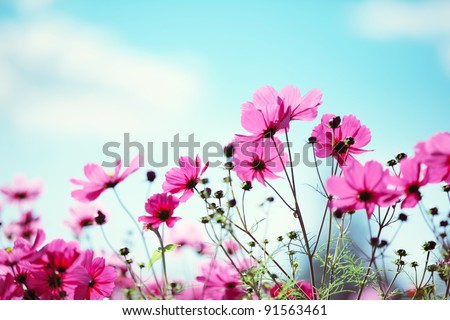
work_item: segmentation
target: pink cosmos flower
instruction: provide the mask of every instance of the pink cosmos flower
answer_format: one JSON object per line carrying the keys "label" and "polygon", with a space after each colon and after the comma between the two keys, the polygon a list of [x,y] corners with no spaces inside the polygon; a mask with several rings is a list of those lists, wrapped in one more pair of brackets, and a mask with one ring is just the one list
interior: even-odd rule
{"label": "pink cosmos flower", "polygon": [[153,229],[157,229],[162,223],[166,223],[169,228],[173,227],[177,221],[181,219],[180,217],[173,217],[174,210],[179,204],[178,198],[166,193],[162,193],[160,194],[155,194],[149,198],[145,206],[145,210],[151,216],[140,216],[138,219],[139,222],[145,222],[145,230]]}
{"label": "pink cosmos flower", "polygon": [[208,298],[205,294],[204,287],[202,286],[190,286],[185,288],[181,291],[181,292],[175,295],[174,298],[176,300],[208,300]]}
{"label": "pink cosmos flower", "polygon": [[333,208],[351,210],[365,209],[369,220],[376,205],[381,207],[391,205],[398,200],[400,192],[388,188],[388,181],[389,174],[388,170],[384,170],[381,164],[375,161],[369,161],[363,166],[355,160],[351,165],[343,168],[343,177],[337,176],[333,176],[328,179],[326,185],[327,192],[333,196],[332,205]]}
{"label": "pink cosmos flower", "polygon": [[201,275],[196,278],[198,281],[203,283],[205,287],[205,292],[207,296],[214,300],[240,300],[246,293],[241,282],[239,273],[233,266],[217,261],[216,261],[202,265],[201,270]]}
{"label": "pink cosmos flower", "polygon": [[[304,297],[300,290],[297,295],[292,292],[297,290],[295,288],[291,289],[286,289],[281,286],[277,284],[276,284],[271,288],[270,292],[270,296],[273,298],[277,298],[282,293],[283,297],[286,296],[288,300],[297,300],[297,297],[301,297],[305,298]],[[297,281],[297,286],[307,295],[310,300],[314,299],[313,295],[313,291],[312,287],[310,283],[306,281]]]}
{"label": "pink cosmos flower", "polygon": [[114,174],[107,174],[102,167],[93,163],[85,165],[84,170],[85,175],[89,181],[85,181],[77,179],[72,179],[70,180],[73,184],[81,186],[81,189],[73,191],[71,194],[73,198],[81,202],[88,202],[93,201],[99,197],[106,189],[113,188],[131,174],[138,170],[142,159],[140,156],[136,156],[131,162],[129,166],[121,173],[122,164],[120,160],[116,163]]}
{"label": "pink cosmos flower", "polygon": [[278,154],[280,154],[282,159],[286,166],[287,160],[286,155],[284,152],[284,147],[282,143],[278,138],[274,138],[274,141],[270,140],[266,140],[243,142],[236,143],[237,146],[235,152],[233,160],[237,176],[243,181],[252,181],[255,179],[265,186],[265,179],[276,179],[280,177],[274,174],[283,171],[283,165]]}
{"label": "pink cosmos flower", "polygon": [[285,107],[291,107],[291,120],[298,120],[309,121],[313,120],[317,117],[318,111],[318,106],[322,104],[322,93],[319,89],[315,88],[305,94],[307,95],[301,96],[299,89],[291,85],[288,85],[281,90],[278,96],[279,99]]}
{"label": "pink cosmos flower", "polygon": [[23,263],[29,264],[30,257],[36,256],[38,248],[42,245],[45,240],[45,234],[43,230],[39,229],[36,233],[36,237],[32,243],[24,238],[19,238],[14,241],[14,245],[12,249],[0,249],[0,265],[11,267]]}
{"label": "pink cosmos flower", "polygon": [[164,243],[178,244],[180,246],[176,248],[176,252],[178,252],[184,248],[188,247],[192,249],[199,254],[204,255],[211,255],[215,252],[212,244],[207,242],[206,239],[205,231],[201,224],[188,221],[184,220],[176,225],[170,232],[166,232],[164,236]]}
{"label": "pink cosmos flower", "polygon": [[201,176],[205,171],[208,167],[209,163],[206,163],[203,167],[199,156],[197,154],[195,161],[187,156],[183,156],[179,158],[179,168],[173,168],[168,171],[165,176],[166,180],[163,184],[163,191],[174,194],[178,194],[183,192],[182,196],[180,197],[180,201],[183,202],[187,201],[194,193],[194,190],[199,181]]}
{"label": "pink cosmos flower", "polygon": [[422,164],[418,160],[414,158],[407,158],[400,161],[400,171],[401,175],[400,177],[394,176],[390,176],[389,180],[392,185],[396,186],[398,191],[402,192],[406,196],[401,204],[401,208],[411,208],[415,207],[422,197],[420,192],[420,188],[428,183],[429,177],[428,179],[429,173],[428,175],[429,168],[422,168]]}
{"label": "pink cosmos flower", "polygon": [[450,132],[442,132],[434,135],[429,139],[427,141],[418,143],[415,148],[416,153],[415,157],[417,158],[428,167],[429,173],[429,182],[434,183],[444,181],[448,184],[450,184]]}
{"label": "pink cosmos flower", "polygon": [[7,300],[16,299],[20,297],[17,293],[15,281],[13,275],[9,273],[5,274],[4,275],[0,274],[0,300]]}
{"label": "pink cosmos flower", "polygon": [[19,238],[23,238],[29,241],[31,241],[36,235],[40,225],[40,218],[34,216],[32,211],[28,211],[21,214],[19,221],[10,223],[4,228],[4,233],[7,238],[11,240],[15,240]]}
{"label": "pink cosmos flower", "polygon": [[[25,297],[33,298],[33,294],[24,290],[28,280],[30,273],[33,269],[30,263],[32,261],[38,256],[37,249],[43,242],[45,238],[45,234],[42,230],[38,230],[34,242],[32,243],[22,238],[18,238],[14,243],[13,248],[4,249],[0,249],[0,275],[12,274],[14,280],[9,290],[6,290],[10,293],[13,292],[14,297]],[[0,290],[1,292],[1,285]]]}
{"label": "pink cosmos flower", "polygon": [[80,236],[83,229],[87,227],[91,226],[95,224],[95,220],[99,213],[99,210],[105,217],[106,220],[109,216],[103,208],[97,204],[93,203],[78,203],[73,207],[69,208],[69,212],[73,220],[64,221],[64,224],[70,228],[78,238]]}
{"label": "pink cosmos flower", "polygon": [[42,192],[43,188],[42,181],[35,179],[28,181],[26,177],[22,175],[17,175],[14,179],[12,185],[7,185],[0,187],[0,191],[6,198],[9,203],[22,204],[31,202],[35,200],[39,197]]}
{"label": "pink cosmos flower", "polygon": [[[257,141],[264,138],[270,138],[279,132],[289,129],[289,123],[291,119],[292,110],[291,106],[285,106],[282,99],[274,88],[270,86],[265,86],[258,89],[253,96],[253,102],[247,102],[242,105],[241,110],[241,123],[244,129],[251,133],[251,136],[239,135],[239,139],[247,141]],[[299,116],[301,113],[301,108],[299,106]]]}
{"label": "pink cosmos flower", "polygon": [[114,289],[115,285],[115,281],[117,276],[114,268],[110,266],[105,266],[105,259],[101,257],[94,258],[92,250],[86,250],[84,260],[82,264],[88,273],[91,279],[89,283],[87,292],[86,297],[87,300],[101,300],[105,298],[110,297]]}
{"label": "pink cosmos flower", "polygon": [[33,290],[38,297],[45,300],[74,299],[85,299],[91,278],[89,274],[81,264],[83,260],[83,256],[79,248],[78,242],[66,242],[61,239],[56,239],[45,246],[41,251],[41,256],[33,262],[36,271],[31,272],[27,280],[28,287]]}
{"label": "pink cosmos flower", "polygon": [[235,240],[231,239],[228,239],[223,242],[223,245],[229,255],[233,255],[240,251],[241,249],[241,248],[237,242]]}
{"label": "pink cosmos flower", "polygon": [[341,123],[340,117],[336,117],[332,114],[324,114],[321,119],[321,123],[316,126],[313,130],[311,136],[316,138],[316,142],[314,145],[314,149],[317,157],[324,158],[331,156],[338,160],[340,167],[346,163],[348,164],[354,160],[353,155],[371,151],[362,149],[364,147],[371,141],[371,132],[365,125],[361,125],[360,121],[353,115],[344,116]]}

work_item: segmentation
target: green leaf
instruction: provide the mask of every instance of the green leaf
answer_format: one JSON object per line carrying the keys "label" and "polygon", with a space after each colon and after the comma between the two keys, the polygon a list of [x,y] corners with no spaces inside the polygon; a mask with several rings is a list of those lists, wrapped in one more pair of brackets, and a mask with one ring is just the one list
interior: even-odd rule
{"label": "green leaf", "polygon": [[164,252],[170,252],[176,250],[176,248],[180,246],[179,244],[169,244],[164,247]]}
{"label": "green leaf", "polygon": [[148,269],[149,271],[153,265],[156,261],[160,260],[162,256],[162,253],[161,248],[158,248],[158,249],[154,251],[149,262]]}
{"label": "green leaf", "polygon": [[[148,268],[150,271],[150,269],[153,265],[156,262],[162,258],[162,252],[163,252],[160,247],[158,249],[154,251],[149,262]],[[169,252],[173,251],[178,247],[181,245],[177,244],[169,244],[164,247],[164,252]]]}

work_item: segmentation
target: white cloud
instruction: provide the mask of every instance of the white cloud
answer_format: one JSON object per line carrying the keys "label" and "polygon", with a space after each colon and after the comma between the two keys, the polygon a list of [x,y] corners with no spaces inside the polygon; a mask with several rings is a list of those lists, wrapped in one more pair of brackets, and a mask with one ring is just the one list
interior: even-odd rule
{"label": "white cloud", "polygon": [[362,35],[366,37],[378,39],[385,39],[408,38],[429,43],[435,46],[442,59],[444,67],[450,75],[450,1],[446,0],[420,1],[375,1],[371,0],[357,5],[353,7],[352,14],[355,29]]}
{"label": "white cloud", "polygon": [[182,66],[164,57],[149,54],[126,46],[106,32],[53,13],[0,22],[0,107],[18,128],[24,130],[33,130],[55,134],[107,134],[127,131],[140,132],[161,128],[168,123],[162,119],[177,117],[181,119],[189,112],[194,111],[204,90],[201,72],[191,67]]}

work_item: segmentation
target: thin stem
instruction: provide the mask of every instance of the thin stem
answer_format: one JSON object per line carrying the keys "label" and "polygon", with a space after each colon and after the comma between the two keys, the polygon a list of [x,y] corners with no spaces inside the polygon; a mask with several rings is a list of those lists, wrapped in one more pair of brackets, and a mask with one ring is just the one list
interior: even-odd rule
{"label": "thin stem", "polygon": [[450,292],[450,280],[447,280],[447,284],[445,294],[445,298],[446,300],[449,296]]}
{"label": "thin stem", "polygon": [[[375,260],[375,255],[377,247],[376,245],[372,245],[372,252],[370,261],[365,275],[362,283],[361,283],[357,298],[357,300],[360,300],[362,293],[364,289],[373,264]],[[386,212],[384,216],[383,221],[379,223],[379,228],[377,236],[377,239],[379,239],[383,228],[384,228],[388,216],[389,210],[390,212],[391,207],[389,207]],[[369,231],[370,229],[370,222],[369,224]]]}
{"label": "thin stem", "polygon": [[138,223],[135,219],[131,213],[124,204],[121,199],[116,189],[114,187],[113,189],[115,194],[118,201],[120,205],[132,221],[137,230],[140,235],[145,248],[146,253],[147,257],[147,260],[150,261],[150,256],[147,244],[146,243],[143,230],[141,228]]}
{"label": "thin stem", "polygon": [[387,299],[389,295],[389,291],[390,291],[394,283],[401,272],[402,268],[399,264],[397,271],[385,292],[383,296],[383,300],[385,300]]}
{"label": "thin stem", "polygon": [[326,277],[326,273],[328,265],[329,256],[331,239],[332,215],[331,208],[329,211],[329,218],[328,235],[326,251],[325,258],[324,268],[322,278],[322,286],[324,285]]}
{"label": "thin stem", "polygon": [[154,229],[153,231],[157,237],[159,241],[161,248],[161,254],[162,260],[163,272],[165,284],[164,290],[162,290],[163,297],[163,299],[166,294],[168,292],[166,292],[169,286],[169,284],[167,274],[167,270],[166,261],[165,250],[163,240],[160,233],[158,229]]}
{"label": "thin stem", "polygon": [[[295,203],[295,209],[296,216],[299,221],[303,237],[305,243],[306,251],[308,259],[310,272],[311,282],[314,292],[315,290],[315,279],[313,261],[313,255],[311,254],[311,250],[306,229],[301,212],[296,194],[295,188],[292,183],[282,157],[277,147],[274,148],[277,150],[278,155],[287,179],[291,188]],[[276,147],[276,144],[275,140],[272,136],[272,140]],[[313,296],[316,296],[315,291]],[[289,144],[288,147],[289,149]]]}
{"label": "thin stem", "polygon": [[[148,247],[145,239],[144,232],[139,226],[139,225],[125,205],[122,201],[116,189],[114,187],[113,190],[117,199],[119,203],[122,208],[133,222],[139,233],[143,244],[145,249],[146,254],[148,263],[150,263],[150,255]],[[152,264],[151,268],[155,283],[160,291],[162,292],[162,290],[161,285],[160,285],[153,265]]]}
{"label": "thin stem", "polygon": [[318,233],[316,242],[314,246],[314,248],[312,252],[313,256],[316,253],[321,235],[323,228],[323,227],[325,223],[326,214],[329,208],[328,207],[330,200],[329,198],[326,204],[322,219],[320,227]]}

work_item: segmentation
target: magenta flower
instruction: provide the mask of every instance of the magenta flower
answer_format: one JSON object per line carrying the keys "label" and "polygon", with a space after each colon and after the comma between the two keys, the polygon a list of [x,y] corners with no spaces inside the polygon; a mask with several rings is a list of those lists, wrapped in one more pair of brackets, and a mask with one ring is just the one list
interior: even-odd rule
{"label": "magenta flower", "polygon": [[324,114],[321,119],[321,123],[316,126],[313,130],[311,136],[316,138],[316,142],[314,145],[314,149],[317,157],[324,158],[331,156],[335,158],[341,167],[344,163],[348,164],[354,160],[353,155],[371,151],[362,149],[364,147],[371,141],[371,132],[366,126],[362,125],[358,119],[355,116],[351,115],[344,116],[341,123],[340,117],[336,117],[332,114]]}
{"label": "magenta flower", "polygon": [[[293,289],[289,288],[283,288],[284,284],[276,284],[271,288],[269,293],[272,298],[276,298],[281,294],[287,298],[289,300],[297,300],[297,296],[298,297],[304,296],[303,295],[300,290],[296,289],[299,291],[298,294],[294,294],[293,291],[295,292],[296,288]],[[298,280],[297,285],[307,296],[310,300],[314,299],[312,286],[309,282],[305,281],[299,281]]]}
{"label": "magenta flower", "polygon": [[90,281],[90,276],[86,270],[81,264],[83,258],[77,242],[66,242],[61,239],[56,239],[51,242],[41,249],[40,254],[34,263],[35,271],[31,272],[27,280],[28,288],[32,289],[40,299],[49,300],[72,299],[85,299]]}
{"label": "magenta flower", "polygon": [[5,194],[6,199],[9,203],[22,204],[31,202],[35,200],[39,197],[43,190],[43,186],[40,180],[33,179],[28,181],[26,177],[22,175],[17,175],[11,185],[7,185],[0,187],[0,193]]}
{"label": "magenta flower", "polygon": [[176,253],[187,247],[202,255],[210,255],[214,254],[214,249],[212,244],[207,242],[204,228],[201,224],[188,221],[184,220],[175,226],[170,232],[166,232],[164,236],[164,242],[179,245],[176,250]]}
{"label": "magenta flower", "polygon": [[429,173],[429,182],[434,183],[444,181],[448,184],[450,184],[450,132],[442,132],[434,135],[431,138],[424,142],[420,142],[415,146],[416,153],[415,157],[417,158],[428,167]]}
{"label": "magenta flower", "polygon": [[253,96],[253,102],[247,102],[242,105],[241,110],[241,123],[244,129],[251,133],[251,136],[239,135],[239,139],[247,141],[256,141],[265,138],[271,138],[280,131],[289,130],[289,123],[291,119],[291,114],[292,110],[290,106],[285,106],[282,99],[276,91],[275,89],[270,86],[265,86],[258,89]]}
{"label": "magenta flower", "polygon": [[278,138],[274,138],[274,141],[270,140],[266,140],[242,142],[236,142],[236,147],[233,161],[235,165],[235,171],[240,180],[245,181],[252,181],[255,179],[265,186],[265,179],[269,179],[271,180],[279,178],[275,173],[282,172],[284,168],[279,156],[280,155],[285,165],[287,164],[287,160],[283,144]]}
{"label": "magenta flower", "polygon": [[216,261],[215,261],[202,265],[201,270],[201,275],[196,278],[198,281],[203,283],[205,288],[205,299],[222,300],[239,300],[246,294],[244,287],[241,281],[239,272],[231,265]]}
{"label": "magenta flower", "polygon": [[405,196],[401,204],[401,208],[411,208],[415,207],[422,198],[420,191],[421,187],[427,184],[429,179],[428,168],[422,168],[422,164],[418,160],[414,158],[407,158],[400,161],[400,177],[394,176],[390,176],[389,180],[391,184],[397,187],[396,190],[402,192]]}
{"label": "magenta flower", "polygon": [[209,163],[206,163],[203,167],[199,156],[197,154],[195,161],[187,156],[183,156],[179,158],[179,168],[173,168],[168,171],[165,176],[166,180],[163,184],[163,191],[168,193],[175,194],[183,193],[180,199],[181,202],[185,202],[194,194],[194,190],[199,181],[201,176],[205,171],[208,167]]}
{"label": "magenta flower", "polygon": [[0,274],[0,300],[5,300],[18,299],[20,296],[17,292],[15,280],[13,275],[9,273],[5,274]]}
{"label": "magenta flower", "polygon": [[313,120],[317,117],[318,111],[318,106],[322,104],[322,92],[318,89],[315,88],[311,90],[305,95],[301,96],[299,89],[291,85],[288,85],[281,90],[278,96],[278,100],[286,107],[291,107],[291,120],[298,120],[309,121]]}
{"label": "magenta flower", "polygon": [[81,189],[73,191],[71,194],[73,198],[81,202],[88,202],[93,201],[99,197],[106,189],[113,188],[131,174],[138,170],[140,166],[141,158],[140,156],[136,156],[131,162],[129,166],[121,173],[122,164],[120,160],[116,163],[114,174],[107,174],[102,167],[93,163],[85,165],[84,170],[85,175],[89,181],[85,181],[77,179],[72,179],[70,180],[73,184],[82,186]]}
{"label": "magenta flower", "polygon": [[231,239],[226,239],[228,240],[223,241],[223,245],[225,249],[229,255],[233,255],[240,251],[241,249],[241,248],[237,242],[235,240]]}
{"label": "magenta flower", "polygon": [[31,242],[36,235],[40,225],[40,218],[33,215],[33,211],[28,211],[21,214],[19,221],[12,222],[5,226],[4,233],[7,238],[11,240],[15,240],[19,238],[23,238]]}
{"label": "magenta flower", "polygon": [[114,267],[108,266],[105,265],[105,259],[101,257],[93,258],[93,252],[89,250],[86,250],[83,265],[90,277],[90,280],[86,296],[86,300],[101,300],[105,298],[110,297],[115,287],[115,281],[117,277]]}
{"label": "magenta flower", "polygon": [[333,196],[332,207],[337,209],[354,210],[365,209],[369,220],[376,205],[383,207],[391,205],[397,201],[401,193],[392,189],[388,188],[388,181],[389,174],[388,170],[384,170],[381,164],[375,161],[369,161],[363,166],[355,160],[351,165],[343,168],[343,177],[337,176],[333,176],[328,179],[326,185],[327,192]]}
{"label": "magenta flower", "polygon": [[148,215],[138,217],[138,222],[144,222],[146,230],[157,229],[162,223],[166,223],[169,228],[173,227],[177,221],[181,219],[180,217],[173,217],[174,210],[179,204],[178,198],[166,193],[161,193],[159,194],[155,194],[149,198],[145,206],[145,210],[151,216],[146,216]]}
{"label": "magenta flower", "polygon": [[106,220],[109,216],[102,207],[97,204],[93,203],[78,203],[73,207],[68,209],[71,216],[72,220],[64,221],[64,224],[70,228],[78,238],[80,236],[83,229],[90,226],[94,225],[96,217],[99,215],[99,210],[104,216]]}

